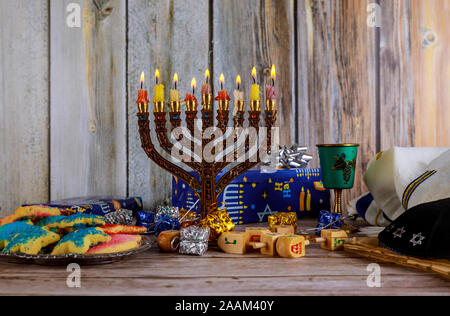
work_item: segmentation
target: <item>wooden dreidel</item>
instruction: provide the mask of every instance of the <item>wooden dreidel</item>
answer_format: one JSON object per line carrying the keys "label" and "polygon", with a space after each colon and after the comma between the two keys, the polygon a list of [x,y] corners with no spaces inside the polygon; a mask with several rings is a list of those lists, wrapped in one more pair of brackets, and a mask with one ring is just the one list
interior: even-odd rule
{"label": "wooden dreidel", "polygon": [[343,230],[329,229],[327,230],[322,230],[321,233],[321,237],[319,238],[315,238],[314,241],[317,242],[321,242],[321,248],[332,251],[338,250],[342,250],[343,248],[344,243],[348,240],[348,236],[346,232]]}
{"label": "wooden dreidel", "polygon": [[179,251],[180,239],[180,231],[172,230],[168,230],[170,231],[164,231],[160,233],[157,239],[157,243],[159,247],[162,252],[170,253],[174,253]]}
{"label": "wooden dreidel", "polygon": [[247,245],[249,241],[250,235],[248,232],[226,232],[222,233],[218,240],[218,245],[220,249],[226,253],[233,254],[245,254]]}
{"label": "wooden dreidel", "polygon": [[268,233],[272,232],[268,229],[263,227],[246,227],[245,232],[249,233],[249,241],[250,243],[259,242],[261,241],[261,235],[264,233]]}
{"label": "wooden dreidel", "polygon": [[277,254],[276,249],[276,245],[277,239],[284,235],[277,233],[266,232],[261,235],[261,239],[260,242],[256,242],[252,244],[253,248],[256,249],[260,249],[261,253],[262,254],[271,256],[275,256]]}
{"label": "wooden dreidel", "polygon": [[274,232],[284,235],[291,235],[295,234],[295,229],[293,226],[289,225],[275,225],[273,231],[274,229]]}
{"label": "wooden dreidel", "polygon": [[304,236],[296,235],[286,235],[278,238],[276,244],[276,248],[278,255],[284,258],[297,258],[304,257],[306,253],[305,249],[310,243]]}

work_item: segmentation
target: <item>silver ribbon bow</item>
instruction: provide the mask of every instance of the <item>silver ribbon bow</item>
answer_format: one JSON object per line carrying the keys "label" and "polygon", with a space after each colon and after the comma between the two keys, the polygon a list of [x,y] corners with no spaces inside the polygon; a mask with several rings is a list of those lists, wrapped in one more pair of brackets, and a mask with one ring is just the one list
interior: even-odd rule
{"label": "silver ribbon bow", "polygon": [[277,168],[290,169],[292,168],[297,169],[302,169],[307,168],[309,163],[313,157],[307,153],[308,148],[296,145],[294,145],[289,148],[286,146],[282,147],[279,151],[277,159]]}

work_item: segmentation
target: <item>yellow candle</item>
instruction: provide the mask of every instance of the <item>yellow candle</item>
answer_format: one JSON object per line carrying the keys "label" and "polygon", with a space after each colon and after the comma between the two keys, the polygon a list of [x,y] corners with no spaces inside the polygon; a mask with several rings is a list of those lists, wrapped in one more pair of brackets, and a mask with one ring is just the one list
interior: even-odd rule
{"label": "yellow candle", "polygon": [[311,198],[312,198],[310,190],[308,188],[307,193],[306,206],[306,210],[309,211],[311,211]]}
{"label": "yellow candle", "polygon": [[260,86],[257,84],[253,84],[251,88],[251,101],[260,101]]}
{"label": "yellow candle", "polygon": [[177,91],[178,77],[177,73],[175,73],[174,78],[174,85],[175,89],[170,90],[170,102],[179,102],[180,100],[180,94],[178,90]]}
{"label": "yellow candle", "polygon": [[155,89],[155,93],[154,97],[153,102],[164,102],[164,85],[160,84],[158,84],[160,75],[159,74],[159,70],[157,69],[155,73],[155,76],[157,84],[156,83]]}
{"label": "yellow candle", "polygon": [[299,208],[302,213],[305,209],[305,193],[304,188],[303,186],[299,197]]}
{"label": "yellow candle", "polygon": [[170,102],[179,102],[180,100],[180,94],[178,90],[170,90]]}
{"label": "yellow candle", "polygon": [[254,82],[254,83],[251,87],[251,101],[260,101],[260,87],[256,82],[256,77],[257,73],[256,72],[256,68],[254,67],[252,71],[252,75]]}

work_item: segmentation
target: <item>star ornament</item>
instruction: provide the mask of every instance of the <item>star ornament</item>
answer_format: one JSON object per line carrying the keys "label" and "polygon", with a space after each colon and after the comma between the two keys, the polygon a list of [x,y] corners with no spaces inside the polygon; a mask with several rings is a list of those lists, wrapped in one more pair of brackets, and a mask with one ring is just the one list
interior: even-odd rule
{"label": "star ornament", "polygon": [[422,245],[422,241],[424,241],[426,237],[424,235],[423,237],[421,233],[417,234],[413,234],[413,238],[410,241],[410,243],[412,243],[414,247],[418,245]]}
{"label": "star ornament", "polygon": [[407,232],[406,231],[404,227],[400,227],[402,228],[398,228],[393,234],[393,237],[396,238],[402,238],[403,234]]}

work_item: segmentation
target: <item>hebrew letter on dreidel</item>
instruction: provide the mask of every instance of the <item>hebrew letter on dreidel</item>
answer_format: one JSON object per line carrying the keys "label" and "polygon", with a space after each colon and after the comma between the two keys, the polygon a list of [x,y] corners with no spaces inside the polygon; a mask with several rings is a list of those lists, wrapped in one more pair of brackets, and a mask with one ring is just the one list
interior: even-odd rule
{"label": "hebrew letter on dreidel", "polygon": [[245,254],[246,252],[247,243],[249,242],[249,236],[250,236],[248,232],[226,232],[221,235],[218,240],[218,245],[221,250],[227,253],[232,254]]}

